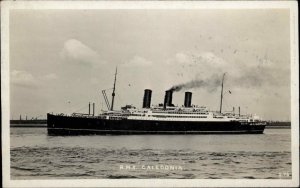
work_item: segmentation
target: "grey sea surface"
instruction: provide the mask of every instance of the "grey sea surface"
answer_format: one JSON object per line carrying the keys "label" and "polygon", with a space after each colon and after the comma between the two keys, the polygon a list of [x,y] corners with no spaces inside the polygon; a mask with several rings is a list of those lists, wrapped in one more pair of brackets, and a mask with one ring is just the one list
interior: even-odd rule
{"label": "grey sea surface", "polygon": [[92,179],[115,178],[162,178],[171,179],[175,178],[184,179],[281,179],[291,178],[291,129],[266,129],[264,134],[252,135],[151,135],[91,136],[47,136],[47,128],[10,128],[11,179],[81,179],[85,178]]}

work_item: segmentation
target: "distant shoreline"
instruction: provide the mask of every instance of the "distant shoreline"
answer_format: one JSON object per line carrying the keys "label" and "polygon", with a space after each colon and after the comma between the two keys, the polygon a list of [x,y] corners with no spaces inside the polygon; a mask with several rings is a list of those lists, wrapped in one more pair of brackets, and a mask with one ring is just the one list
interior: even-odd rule
{"label": "distant shoreline", "polygon": [[40,120],[10,120],[10,124],[47,124],[47,119],[42,119]]}
{"label": "distant shoreline", "polygon": [[289,129],[292,127],[290,126],[266,126],[265,129]]}
{"label": "distant shoreline", "polygon": [[43,127],[47,127],[47,120],[45,119],[41,120],[10,120],[10,127],[24,127],[28,128]]}
{"label": "distant shoreline", "polygon": [[266,129],[271,128],[279,129],[286,128],[291,128],[291,122],[268,122],[268,126],[267,124]]}

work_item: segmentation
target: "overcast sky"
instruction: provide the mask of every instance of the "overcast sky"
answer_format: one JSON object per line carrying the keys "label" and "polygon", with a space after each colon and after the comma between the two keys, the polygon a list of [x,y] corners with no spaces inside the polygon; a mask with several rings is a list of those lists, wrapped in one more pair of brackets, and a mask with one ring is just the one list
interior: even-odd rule
{"label": "overcast sky", "polygon": [[[182,84],[192,81],[199,83],[196,88],[186,88],[173,94],[174,105],[182,105],[185,91],[193,91],[192,103],[197,105],[206,106],[211,110],[219,110],[220,96],[220,81],[224,72],[226,72],[224,89],[225,93],[223,110],[230,110],[234,107],[241,106],[241,112],[257,114],[265,119],[278,120],[290,120],[290,58],[289,11],[284,9],[236,10],[220,10],[11,10],[10,15],[10,76],[11,115],[15,120],[21,116],[45,118],[47,112],[61,113],[80,112],[87,112],[88,102],[95,102],[97,114],[101,109],[106,109],[101,90],[112,88],[115,68],[118,67],[115,110],[129,103],[141,108],[144,89],[152,89],[152,104],[162,103],[165,91],[175,85]],[[110,100],[112,90],[106,90]]]}

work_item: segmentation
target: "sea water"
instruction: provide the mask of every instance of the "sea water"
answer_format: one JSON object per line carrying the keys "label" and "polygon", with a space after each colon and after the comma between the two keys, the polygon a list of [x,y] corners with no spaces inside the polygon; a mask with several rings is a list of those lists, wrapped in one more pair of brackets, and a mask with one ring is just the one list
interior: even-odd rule
{"label": "sea water", "polygon": [[80,179],[87,178],[92,179],[115,178],[163,178],[170,179],[174,178],[195,179],[270,179],[291,178],[291,129],[266,129],[264,134],[250,135],[137,135],[103,136],[96,135],[90,136],[47,136],[47,128],[10,128],[11,179]]}

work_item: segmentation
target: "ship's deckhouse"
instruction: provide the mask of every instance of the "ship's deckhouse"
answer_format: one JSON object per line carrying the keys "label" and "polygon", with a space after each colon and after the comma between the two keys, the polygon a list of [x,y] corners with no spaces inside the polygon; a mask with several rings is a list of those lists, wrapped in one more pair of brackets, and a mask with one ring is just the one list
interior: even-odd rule
{"label": "ship's deckhouse", "polygon": [[213,112],[203,111],[198,110],[194,111],[189,110],[187,111],[181,109],[173,110],[159,110],[155,109],[157,110],[139,111],[134,112],[128,116],[128,119],[133,120],[147,120],[168,121],[186,121],[184,122],[193,121],[201,121],[199,122],[206,121],[231,121],[236,119],[234,118],[229,118],[226,116],[222,116],[222,118],[219,118],[215,116]]}

